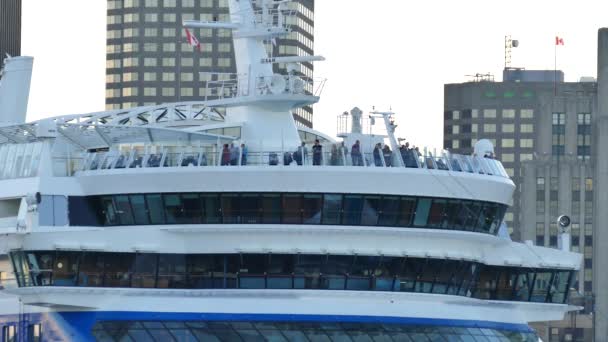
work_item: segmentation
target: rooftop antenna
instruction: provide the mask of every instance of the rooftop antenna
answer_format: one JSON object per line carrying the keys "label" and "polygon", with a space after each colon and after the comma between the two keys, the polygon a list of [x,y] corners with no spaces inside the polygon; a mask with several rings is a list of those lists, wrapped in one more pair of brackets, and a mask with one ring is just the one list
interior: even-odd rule
{"label": "rooftop antenna", "polygon": [[505,51],[504,60],[505,64],[504,65],[505,70],[511,68],[512,56],[512,48],[516,48],[520,45],[518,40],[513,40],[511,36],[512,35],[506,35],[505,38]]}

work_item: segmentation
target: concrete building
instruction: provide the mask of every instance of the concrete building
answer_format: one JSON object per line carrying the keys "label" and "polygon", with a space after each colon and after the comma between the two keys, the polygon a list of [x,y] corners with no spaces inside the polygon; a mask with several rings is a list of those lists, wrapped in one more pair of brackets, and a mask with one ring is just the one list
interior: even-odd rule
{"label": "concrete building", "polygon": [[[200,52],[186,43],[186,35],[181,23],[185,20],[229,21],[227,0],[108,0],[107,23],[106,94],[106,109],[116,109],[172,102],[195,101],[213,98],[206,87],[207,81],[215,81],[236,72],[236,68],[230,30],[197,29],[192,31],[202,44]],[[268,47],[273,50],[272,56],[301,56],[314,54],[314,0],[296,0],[286,8],[296,14],[288,19],[293,32],[281,39],[277,39],[276,46],[268,41]],[[304,107],[293,114],[298,125],[312,127],[312,107]],[[313,77],[313,64],[303,63],[298,73],[308,77]],[[285,72],[285,65],[277,65],[277,71]],[[210,71],[219,72],[225,75],[210,75]]]}
{"label": "concrete building", "polygon": [[[556,220],[559,215],[565,214],[571,217],[572,249],[584,254],[584,263],[571,296],[571,303],[586,307],[583,311],[572,314],[563,321],[536,325],[539,331],[547,341],[593,341],[605,341],[608,334],[608,273],[604,271],[608,263],[608,233],[604,222],[608,222],[608,211],[604,208],[608,202],[608,160],[602,151],[608,144],[608,29],[600,29],[598,40],[598,80],[572,83],[556,82],[530,82],[526,80],[547,79],[553,71],[544,73],[536,71],[534,75],[528,75],[522,70],[506,75],[507,82],[474,82],[445,85],[445,129],[444,147],[459,153],[470,153],[475,142],[482,138],[489,138],[496,145],[497,158],[501,159],[518,188],[514,200],[512,215],[507,217],[509,226],[514,228],[512,236],[515,240],[529,240],[538,245],[557,247],[558,229]],[[563,74],[557,74],[557,81],[563,81]]]}
{"label": "concrete building", "polygon": [[4,58],[8,54],[12,56],[20,56],[21,52],[21,19],[22,5],[21,0],[0,0],[0,60]]}

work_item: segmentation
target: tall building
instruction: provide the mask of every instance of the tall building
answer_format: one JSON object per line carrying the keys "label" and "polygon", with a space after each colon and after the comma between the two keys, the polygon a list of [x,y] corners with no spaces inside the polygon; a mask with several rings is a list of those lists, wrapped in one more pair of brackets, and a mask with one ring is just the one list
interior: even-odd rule
{"label": "tall building", "polygon": [[476,141],[483,138],[489,139],[494,143],[497,156],[504,164],[518,188],[513,205],[512,215],[507,216],[509,226],[514,228],[512,239],[533,241],[538,246],[557,247],[558,233],[557,216],[565,215],[571,216],[571,249],[584,254],[584,264],[574,285],[579,294],[571,296],[573,303],[585,307],[583,311],[572,314],[563,321],[544,324],[536,327],[547,340],[586,341],[603,341],[608,334],[608,273],[603,271],[608,263],[608,234],[604,222],[608,222],[608,211],[604,209],[608,200],[608,160],[602,153],[608,142],[608,29],[601,29],[599,33],[598,52],[598,81],[586,78],[584,82],[563,83],[563,74],[557,73],[557,83],[551,77],[551,72],[517,70],[506,74],[503,82],[473,82],[445,85],[444,147],[458,153],[470,153]]}
{"label": "tall building", "polygon": [[8,54],[12,56],[19,56],[21,53],[21,19],[22,5],[21,0],[0,0],[0,61]]}
{"label": "tall building", "polygon": [[[228,0],[108,0],[107,20],[106,97],[106,109],[117,109],[171,102],[196,101],[213,98],[214,94],[206,87],[207,81],[215,81],[236,73],[236,69],[230,29],[201,29],[191,30],[201,43],[201,52],[187,44],[182,22],[186,20],[229,21]],[[314,54],[314,0],[298,0],[289,4],[285,10],[295,14],[287,19],[292,31],[288,36],[267,44],[275,56],[302,56]],[[296,110],[294,117],[298,125],[312,127],[312,106]],[[301,63],[299,73],[310,78],[313,74],[312,63]],[[276,65],[277,71],[285,72],[285,65]],[[211,71],[224,73],[211,75]]]}

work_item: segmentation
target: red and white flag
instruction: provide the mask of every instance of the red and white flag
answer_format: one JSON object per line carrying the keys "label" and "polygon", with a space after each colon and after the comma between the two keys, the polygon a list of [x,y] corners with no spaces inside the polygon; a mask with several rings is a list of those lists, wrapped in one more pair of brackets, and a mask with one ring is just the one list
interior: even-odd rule
{"label": "red and white flag", "polygon": [[555,44],[556,46],[561,45],[563,46],[564,45],[564,41],[562,37],[556,36],[555,39]]}
{"label": "red and white flag", "polygon": [[198,39],[186,28],[185,28],[187,39],[188,44],[192,46],[192,47],[196,47],[200,52],[201,50],[201,45]]}

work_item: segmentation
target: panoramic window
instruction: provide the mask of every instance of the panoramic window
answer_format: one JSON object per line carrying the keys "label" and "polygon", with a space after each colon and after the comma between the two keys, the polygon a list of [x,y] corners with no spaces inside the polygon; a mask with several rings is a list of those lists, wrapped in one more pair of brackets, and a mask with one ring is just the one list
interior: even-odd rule
{"label": "panoramic window", "polygon": [[[407,227],[470,231],[483,233],[496,234],[505,214],[506,206],[501,204],[468,200],[415,197],[345,194],[285,193],[220,193],[170,193],[166,194],[154,194],[110,195],[69,198],[69,221],[72,226],[121,226],[144,225],[207,224],[272,224]],[[49,225],[66,225],[65,220],[50,220],[45,215],[44,221]]]}
{"label": "panoramic window", "polygon": [[568,290],[573,280],[573,271],[516,267],[491,266],[469,261],[407,257],[313,254],[172,254],[47,251],[26,252],[17,251],[10,253],[19,287],[42,286],[188,289],[303,289],[412,292],[456,295],[491,300],[497,300],[551,303],[563,303],[567,300]]}

